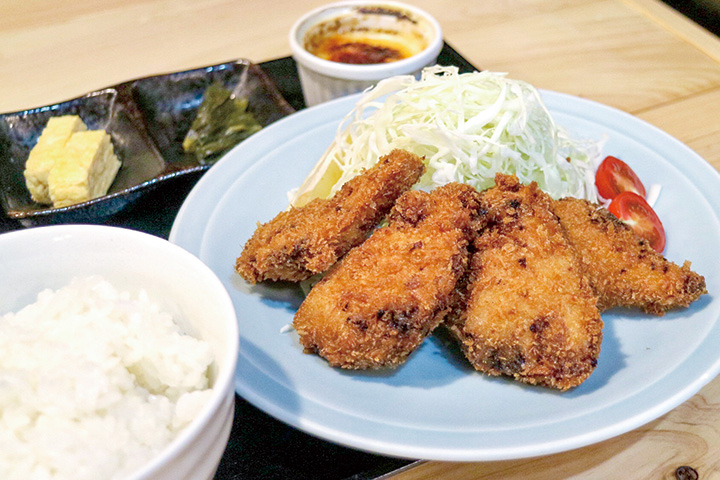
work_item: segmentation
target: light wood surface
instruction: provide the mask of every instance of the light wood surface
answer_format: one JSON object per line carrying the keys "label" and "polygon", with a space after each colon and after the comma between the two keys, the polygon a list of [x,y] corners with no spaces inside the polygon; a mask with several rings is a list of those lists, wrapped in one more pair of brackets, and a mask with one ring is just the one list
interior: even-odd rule
{"label": "light wood surface", "polygon": [[[688,145],[718,169],[720,166],[720,40],[656,0],[409,0],[433,14],[441,22],[448,42],[478,68],[502,71],[540,87],[588,98],[622,109],[652,123]],[[14,111],[64,100],[88,91],[141,76],[196,67],[241,57],[258,62],[289,55],[287,35],[294,20],[307,10],[325,3],[319,0],[59,0],[5,0],[0,3],[0,112]],[[715,379],[689,401],[657,420],[637,430],[593,446],[543,458],[504,462],[453,464],[437,462],[420,463],[392,476],[393,480],[456,479],[612,479],[673,479],[676,467],[687,464],[697,469],[702,479],[720,478],[720,379]]]}

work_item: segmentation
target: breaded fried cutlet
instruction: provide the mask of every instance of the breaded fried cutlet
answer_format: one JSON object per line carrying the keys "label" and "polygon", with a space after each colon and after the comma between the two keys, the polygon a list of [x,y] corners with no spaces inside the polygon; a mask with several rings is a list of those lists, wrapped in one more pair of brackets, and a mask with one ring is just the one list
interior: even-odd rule
{"label": "breaded fried cutlet", "polygon": [[424,170],[423,160],[416,155],[402,150],[394,150],[389,154],[380,158],[376,165],[349,181],[331,199],[316,199],[304,206],[279,213],[273,220],[259,226],[248,241],[236,262],[235,269],[247,282],[256,283],[267,280],[303,281],[315,274],[324,272],[353,247],[364,241],[369,234],[388,213],[399,196],[408,190],[418,181]]}
{"label": "breaded fried cutlet", "polygon": [[641,238],[627,225],[619,220],[606,209],[588,201],[571,198],[566,198],[555,202],[554,209],[559,218],[569,240],[579,255],[586,275],[599,300],[598,304],[601,311],[617,306],[639,308],[650,314],[661,315],[671,309],[687,306],[707,292],[704,277],[692,271],[687,261],[681,266],[669,261],[650,247],[649,243]]}
{"label": "breaded fried cutlet", "polygon": [[445,324],[459,343],[468,360],[477,370],[495,376],[508,375],[522,382],[565,390],[578,385],[588,378],[596,367],[601,345],[603,323],[596,305],[596,298],[583,274],[579,260],[568,243],[558,220],[551,210],[552,199],[538,188],[537,184],[521,185],[516,177],[497,174],[496,186],[484,192],[481,199],[481,208],[487,211],[487,227],[476,237],[469,271],[458,306],[447,318]]}
{"label": "breaded fried cutlet", "polygon": [[307,353],[319,353],[330,365],[350,369],[371,369],[396,366],[404,361],[441,322],[449,309],[450,298],[457,282],[467,267],[469,241],[478,221],[478,193],[473,187],[454,183],[436,189],[431,192],[411,191],[400,197],[389,216],[388,225],[377,229],[364,243],[350,251],[309,293],[294,317],[294,326]]}

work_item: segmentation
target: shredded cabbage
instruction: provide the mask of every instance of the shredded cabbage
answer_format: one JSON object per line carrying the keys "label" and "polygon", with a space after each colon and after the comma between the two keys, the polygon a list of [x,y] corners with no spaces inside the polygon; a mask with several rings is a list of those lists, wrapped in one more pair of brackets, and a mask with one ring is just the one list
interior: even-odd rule
{"label": "shredded cabbage", "polygon": [[[379,157],[396,148],[405,149],[425,158],[427,169],[417,188],[429,189],[452,182],[463,182],[482,190],[493,186],[496,172],[515,174],[524,184],[534,181],[553,198],[569,196],[598,201],[594,178],[602,147],[599,141],[571,139],[564,129],[556,125],[536,89],[527,83],[506,78],[506,74],[485,71],[459,74],[457,67],[434,66],[425,69],[419,80],[412,76],[398,76],[383,80],[362,95],[354,108],[340,124],[334,140],[304,184],[290,195],[292,201],[304,196],[331,196],[347,181],[373,165]],[[328,191],[317,193],[317,183],[328,181],[328,175],[334,178]]]}

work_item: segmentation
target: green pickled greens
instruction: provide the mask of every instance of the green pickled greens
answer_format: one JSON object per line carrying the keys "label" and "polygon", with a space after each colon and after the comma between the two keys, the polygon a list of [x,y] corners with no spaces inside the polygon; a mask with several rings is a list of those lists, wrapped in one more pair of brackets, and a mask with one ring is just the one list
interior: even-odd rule
{"label": "green pickled greens", "polygon": [[[594,176],[601,151],[601,143],[593,140],[574,140],[556,124],[544,104],[538,91],[528,83],[509,79],[503,74],[484,71],[460,74],[456,67],[427,67],[419,79],[409,76],[399,76],[383,80],[363,94],[354,108],[339,125],[336,137],[304,184],[289,195],[292,204],[302,196],[331,196],[347,181],[375,163],[380,156],[395,148],[405,149],[425,158],[427,169],[417,188],[429,189],[452,182],[463,182],[482,190],[493,186],[496,172],[515,174],[524,184],[534,181],[553,198],[568,196],[597,200]],[[319,193],[318,182],[328,182],[327,177],[332,177],[332,187]]]}
{"label": "green pickled greens", "polygon": [[219,155],[227,151],[240,142],[261,129],[261,125],[248,110],[248,100],[244,98],[233,98],[232,92],[218,83],[213,83],[206,90],[196,116],[183,142],[183,149],[187,152],[194,155],[200,163],[209,163],[217,159]]}

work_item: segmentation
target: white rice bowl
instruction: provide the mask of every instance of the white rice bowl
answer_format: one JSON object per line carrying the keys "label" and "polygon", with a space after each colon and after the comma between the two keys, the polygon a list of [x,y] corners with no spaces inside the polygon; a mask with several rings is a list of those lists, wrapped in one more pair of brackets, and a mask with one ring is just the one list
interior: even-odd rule
{"label": "white rice bowl", "polygon": [[228,439],[234,410],[233,376],[237,357],[238,338],[236,318],[229,296],[216,276],[194,256],[162,239],[125,229],[96,226],[59,226],[38,228],[0,235],[0,268],[6,281],[0,283],[0,399],[0,478],[9,479],[212,479]]}

